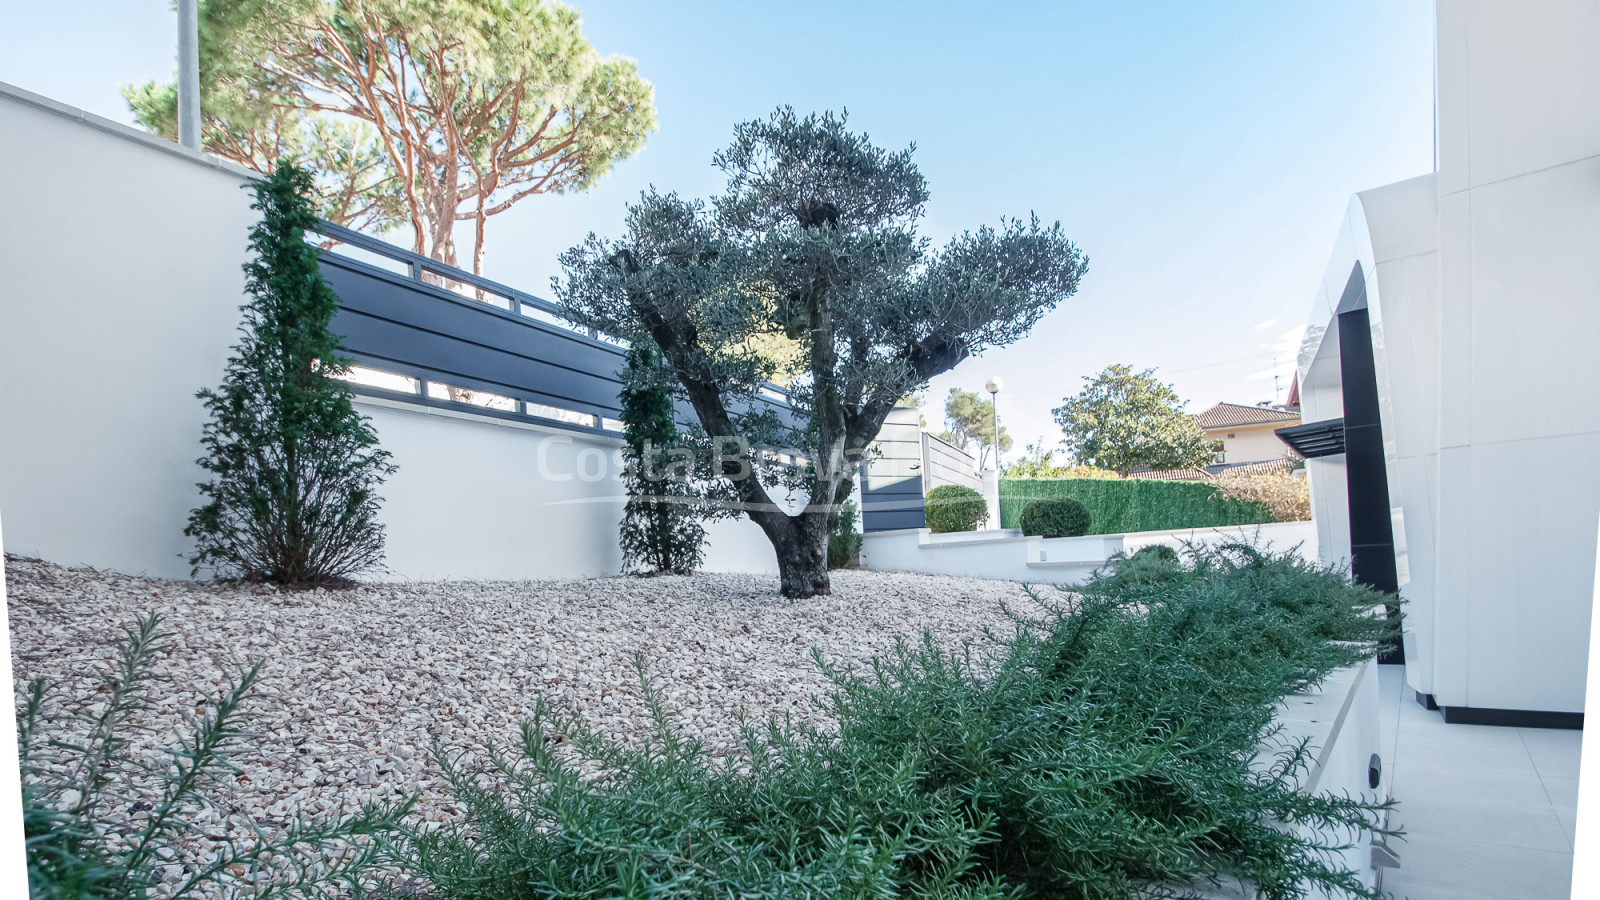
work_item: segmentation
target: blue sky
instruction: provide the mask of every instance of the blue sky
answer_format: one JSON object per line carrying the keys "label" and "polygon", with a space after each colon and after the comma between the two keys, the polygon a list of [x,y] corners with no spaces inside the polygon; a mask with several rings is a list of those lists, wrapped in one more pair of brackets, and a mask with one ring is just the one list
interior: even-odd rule
{"label": "blue sky", "polygon": [[[1249,403],[1272,399],[1274,370],[1287,388],[1295,343],[1351,193],[1432,170],[1433,4],[1422,0],[1343,0],[1336,2],[1072,2],[1025,4],[881,3],[673,2],[583,0],[584,29],[602,53],[631,56],[656,87],[661,127],[642,152],[585,195],[531,198],[491,222],[485,274],[546,296],[556,255],[589,232],[616,233],[626,203],[648,184],[702,197],[721,188],[710,155],[729,140],[732,125],[789,103],[801,111],[847,108],[854,126],[894,149],[913,142],[933,193],[923,230],[939,242],[960,230],[1032,212],[1060,222],[1092,260],[1081,289],[1018,344],[968,361],[930,386],[935,407],[951,385],[977,391],[990,373],[1005,378],[1000,414],[1020,446],[1041,436],[1052,447],[1060,436],[1049,410],[1111,362],[1154,368],[1198,411],[1220,400]],[[171,75],[175,57],[175,15],[165,0],[53,4],[0,0],[0,80],[116,120],[130,121],[118,86]]]}

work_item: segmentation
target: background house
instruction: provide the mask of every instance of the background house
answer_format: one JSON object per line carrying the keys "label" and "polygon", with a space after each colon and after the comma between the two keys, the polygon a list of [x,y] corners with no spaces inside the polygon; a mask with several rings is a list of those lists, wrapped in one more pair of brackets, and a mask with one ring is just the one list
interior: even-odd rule
{"label": "background house", "polygon": [[1275,429],[1301,424],[1299,407],[1253,406],[1223,402],[1197,415],[1196,420],[1217,451],[1215,462],[1231,464],[1284,459],[1286,453],[1285,445],[1275,434]]}

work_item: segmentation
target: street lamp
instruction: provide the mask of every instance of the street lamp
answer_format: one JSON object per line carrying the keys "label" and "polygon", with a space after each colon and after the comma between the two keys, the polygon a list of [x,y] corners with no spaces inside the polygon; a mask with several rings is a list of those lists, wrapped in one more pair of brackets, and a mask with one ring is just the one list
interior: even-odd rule
{"label": "street lamp", "polygon": [[202,151],[200,115],[198,43],[198,0],[179,0],[177,5],[178,19],[178,52],[179,68],[177,82],[178,139],[181,145],[196,151]]}
{"label": "street lamp", "polygon": [[1000,439],[998,429],[997,402],[997,395],[1003,385],[1002,379],[998,376],[991,376],[986,383],[985,388],[991,395],[992,429],[991,435],[994,451],[994,468],[998,472],[1000,468]]}

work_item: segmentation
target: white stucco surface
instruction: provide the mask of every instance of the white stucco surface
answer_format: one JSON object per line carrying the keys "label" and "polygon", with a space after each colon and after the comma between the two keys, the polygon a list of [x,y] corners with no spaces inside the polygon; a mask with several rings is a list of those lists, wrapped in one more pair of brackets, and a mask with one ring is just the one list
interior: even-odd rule
{"label": "white stucco surface", "polygon": [[[1337,332],[1328,329],[1343,283],[1358,260],[1366,275],[1402,595],[1407,602],[1407,680],[1445,706],[1572,712],[1583,711],[1600,481],[1590,475],[1600,464],[1600,405],[1591,401],[1589,387],[1600,381],[1600,356],[1592,347],[1600,326],[1600,253],[1600,31],[1600,2],[1580,0],[1526,6],[1479,0],[1438,4],[1438,172],[1356,195],[1313,305],[1300,364],[1306,422],[1339,417]],[[1312,460],[1313,507],[1325,556],[1349,551],[1343,464]]]}
{"label": "white stucco surface", "polygon": [[[187,577],[192,543],[182,534],[204,473],[196,463],[205,415],[195,391],[218,383],[238,328],[248,230],[254,222],[247,172],[0,84],[0,199],[26,213],[0,219],[0,266],[8,275],[0,290],[0,508],[6,520],[6,551],[56,562],[162,577]],[[616,540],[622,500],[615,454],[620,442],[377,401],[358,400],[401,469],[382,489],[388,572],[381,576],[406,579],[571,577],[615,573],[621,563]],[[772,547],[752,522],[713,522],[705,567],[711,571],[776,572]]]}
{"label": "white stucco surface", "polygon": [[197,497],[199,436],[204,414],[194,392],[218,380],[239,319],[247,231],[254,218],[240,173],[204,163],[172,144],[166,148],[38,106],[6,93],[0,98],[0,195],[9,209],[27,212],[0,217],[0,264],[8,275],[0,291],[0,506],[7,521],[7,550],[69,563],[168,576],[188,574],[182,555],[190,547],[181,532]]}
{"label": "white stucco surface", "polygon": [[1185,542],[1208,544],[1237,540],[1251,541],[1280,552],[1297,547],[1304,557],[1315,560],[1318,556],[1316,530],[1313,521],[1257,525],[1057,538],[1025,537],[1019,529],[1009,529],[935,534],[924,528],[866,533],[861,558],[866,568],[1068,585],[1080,583],[1118,551],[1130,554],[1155,543],[1178,548]]}

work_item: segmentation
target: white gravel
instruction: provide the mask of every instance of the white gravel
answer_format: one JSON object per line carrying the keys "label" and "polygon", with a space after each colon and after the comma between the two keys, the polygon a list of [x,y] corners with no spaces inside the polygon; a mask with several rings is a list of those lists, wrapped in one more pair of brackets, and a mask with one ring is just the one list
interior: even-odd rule
{"label": "white gravel", "polygon": [[[930,631],[948,648],[984,642],[984,626],[1009,629],[999,604],[1025,598],[1016,583],[918,574],[848,571],[833,574],[833,596],[796,602],[778,597],[776,577],[736,575],[515,582],[383,583],[329,592],[161,581],[6,557],[6,572],[16,690],[38,675],[56,682],[60,699],[90,694],[122,626],[153,610],[163,614],[177,646],[157,667],[171,681],[151,722],[158,732],[138,738],[133,751],[141,757],[168,743],[163,727],[176,725],[245,661],[264,660],[262,689],[253,707],[261,740],[234,760],[242,772],[225,790],[216,826],[244,834],[224,820],[229,805],[272,827],[297,809],[313,813],[362,799],[419,794],[418,814],[436,822],[454,816],[429,751],[436,741],[454,749],[509,743],[541,694],[613,734],[636,739],[645,727],[633,657],[639,651],[681,728],[704,739],[715,755],[735,751],[738,717],[789,712],[801,721],[825,721],[814,697],[827,686],[810,657],[814,646],[828,662],[858,667],[890,651],[896,638]],[[49,736],[72,739],[76,725],[56,719]]]}

